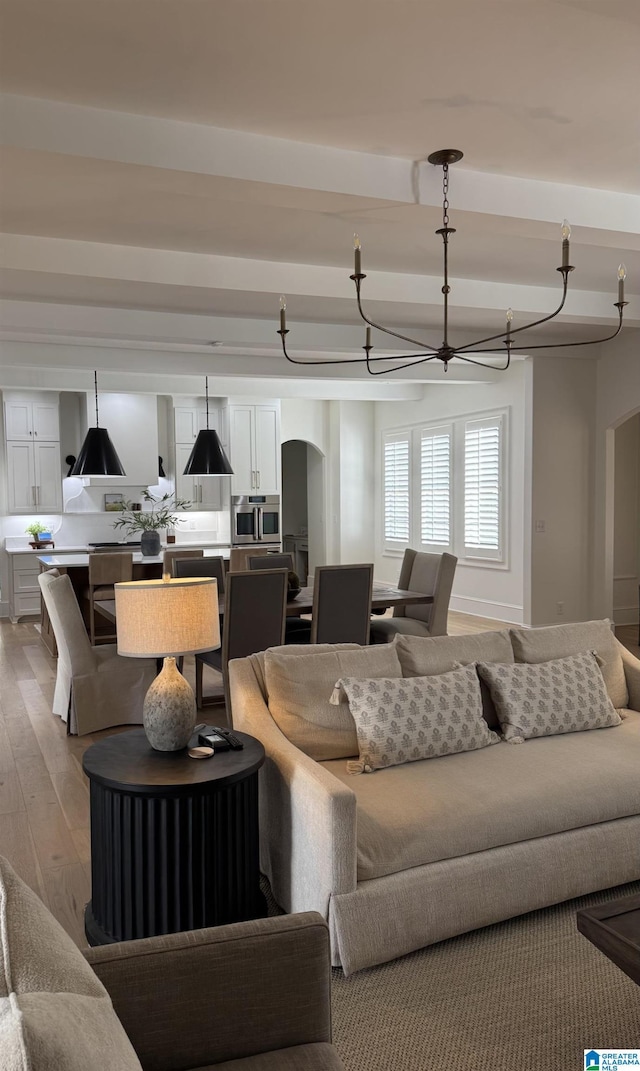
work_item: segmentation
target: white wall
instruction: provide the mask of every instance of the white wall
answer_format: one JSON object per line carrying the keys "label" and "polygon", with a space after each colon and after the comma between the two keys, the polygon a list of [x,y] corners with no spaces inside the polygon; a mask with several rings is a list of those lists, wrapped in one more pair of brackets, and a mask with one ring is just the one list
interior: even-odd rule
{"label": "white wall", "polygon": [[591,590],[591,616],[596,617],[613,616],[614,537],[615,507],[615,429],[640,411],[640,331],[625,328],[619,337],[602,348],[603,352],[597,363],[597,391],[595,420],[594,497],[594,551]]}
{"label": "white wall", "polygon": [[529,474],[531,485],[531,534],[530,573],[525,583],[528,588],[525,622],[534,626],[582,620],[589,616],[589,596],[592,554],[592,479],[594,448],[593,419],[595,408],[596,362],[572,358],[538,357],[529,362],[531,401],[531,468]]}
{"label": "white wall", "polygon": [[[324,457],[323,466],[311,450],[308,456],[310,571],[316,564],[372,561],[374,554],[374,408],[376,403],[369,401],[325,401],[282,399],[281,408],[282,441],[300,439],[316,447]],[[323,505],[324,546],[317,537],[318,524],[312,519],[320,501]]]}
{"label": "white wall", "polygon": [[615,429],[614,518],[613,606],[614,618],[617,624],[637,623],[638,617],[638,589],[640,546],[640,415],[636,415]]}
{"label": "white wall", "polygon": [[374,403],[366,401],[341,401],[330,403],[336,408],[337,426],[339,437],[339,489],[334,501],[338,511],[338,561],[342,564],[373,561],[375,552],[374,526],[375,498]]}
{"label": "white wall", "polygon": [[498,409],[507,409],[509,414],[508,473],[507,563],[505,567],[458,562],[451,603],[452,607],[468,613],[519,623],[523,622],[523,545],[525,422],[525,362],[517,362],[493,384],[426,386],[423,400],[414,402],[375,403],[375,479],[377,507],[375,513],[375,572],[377,577],[395,582],[398,578],[402,555],[385,554],[382,536],[382,435],[389,429],[475,416]]}

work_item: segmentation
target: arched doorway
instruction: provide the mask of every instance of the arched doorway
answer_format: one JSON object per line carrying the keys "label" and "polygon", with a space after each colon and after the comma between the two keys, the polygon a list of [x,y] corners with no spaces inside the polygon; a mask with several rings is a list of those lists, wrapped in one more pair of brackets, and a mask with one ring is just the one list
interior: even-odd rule
{"label": "arched doorway", "polygon": [[321,451],[304,439],[286,440],[282,445],[282,516],[283,550],[291,552],[294,558],[294,565],[303,583],[317,565],[326,562],[325,497],[325,458]]}

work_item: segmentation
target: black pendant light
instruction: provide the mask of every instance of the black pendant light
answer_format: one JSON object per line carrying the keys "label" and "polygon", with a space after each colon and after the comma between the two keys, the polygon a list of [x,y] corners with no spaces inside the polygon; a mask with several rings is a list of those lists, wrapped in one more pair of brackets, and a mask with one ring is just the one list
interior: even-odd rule
{"label": "black pendant light", "polygon": [[208,377],[205,377],[206,403],[206,430],[199,431],[191,453],[184,471],[184,475],[232,475],[233,471],[216,431],[209,428]]}
{"label": "black pendant light", "polygon": [[96,427],[88,430],[76,461],[69,473],[70,476],[126,476],[125,471],[109,436],[107,429],[99,427],[97,376],[98,372],[94,371],[94,379],[96,418]]}

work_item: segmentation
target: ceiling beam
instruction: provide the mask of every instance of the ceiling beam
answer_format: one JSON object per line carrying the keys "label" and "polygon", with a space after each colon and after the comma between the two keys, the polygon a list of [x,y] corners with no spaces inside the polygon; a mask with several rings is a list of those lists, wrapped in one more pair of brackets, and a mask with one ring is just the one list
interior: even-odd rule
{"label": "ceiling beam", "polygon": [[[441,205],[441,171],[423,162],[311,144],[163,118],[136,115],[5,93],[0,96],[2,118],[1,143],[28,149],[47,151],[269,184],[369,198],[403,204],[416,203],[432,207]],[[455,167],[456,210],[542,222],[559,222],[568,214],[574,224],[598,230],[640,235],[640,195],[474,171],[462,164]],[[425,145],[425,154],[437,147]]]}

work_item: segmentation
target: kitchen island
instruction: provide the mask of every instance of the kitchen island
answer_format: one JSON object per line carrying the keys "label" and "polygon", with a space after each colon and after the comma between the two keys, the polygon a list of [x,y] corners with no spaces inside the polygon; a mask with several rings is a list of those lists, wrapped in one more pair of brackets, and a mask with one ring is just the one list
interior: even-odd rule
{"label": "kitchen island", "polygon": [[[88,602],[85,596],[85,591],[88,586],[89,552],[75,552],[66,553],[62,548],[56,552],[36,555],[40,571],[56,568],[61,573],[65,573],[69,576],[85,621],[88,627]],[[133,580],[155,579],[162,576],[163,552],[158,555],[146,556],[138,550],[131,548],[133,556]],[[230,558],[230,544],[206,544],[186,543],[170,545],[172,550],[185,550],[202,549],[204,557],[219,556]],[[42,603],[41,620],[41,639],[51,654],[55,656],[57,652],[54,634]],[[105,621],[105,633],[110,630]]]}

